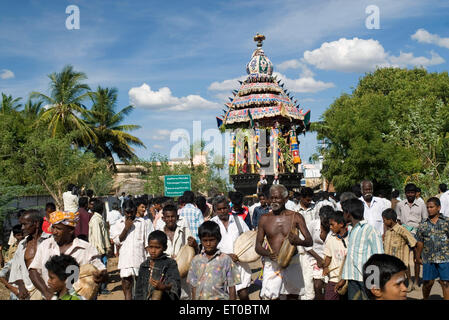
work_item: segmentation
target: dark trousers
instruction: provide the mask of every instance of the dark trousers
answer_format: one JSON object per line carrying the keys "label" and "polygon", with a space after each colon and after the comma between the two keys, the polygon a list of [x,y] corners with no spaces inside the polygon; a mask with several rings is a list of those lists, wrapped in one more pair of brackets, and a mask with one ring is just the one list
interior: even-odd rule
{"label": "dark trousers", "polygon": [[334,291],[334,290],[337,283],[329,281],[326,285],[325,288],[325,293],[324,300],[341,300],[341,295]]}
{"label": "dark trousers", "polygon": [[348,300],[369,300],[365,290],[366,290],[364,285],[362,281],[348,280]]}
{"label": "dark trousers", "polygon": [[[107,267],[107,260],[108,262],[107,254],[101,256],[101,260],[106,267]],[[101,292],[107,288],[107,283],[101,283],[100,286],[99,291]]]}

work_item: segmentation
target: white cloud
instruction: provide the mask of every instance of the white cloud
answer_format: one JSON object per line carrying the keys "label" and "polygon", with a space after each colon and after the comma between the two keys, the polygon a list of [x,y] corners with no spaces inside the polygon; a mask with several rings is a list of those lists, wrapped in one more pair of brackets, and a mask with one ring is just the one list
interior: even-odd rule
{"label": "white cloud", "polygon": [[304,93],[313,93],[334,87],[336,86],[332,83],[320,81],[315,80],[312,76],[307,75],[307,76],[302,75],[297,79],[290,79],[284,75],[278,72],[274,72],[274,76],[275,75],[285,83],[284,88],[288,90],[288,91]]}
{"label": "white cloud", "polygon": [[430,33],[424,29],[421,28],[416,31],[411,37],[411,39],[418,41],[420,43],[425,43],[434,44],[438,46],[448,48],[449,50],[449,38],[441,38],[439,35]]}
{"label": "white cloud", "polygon": [[431,52],[431,58],[421,56],[416,58],[412,53],[400,52],[399,56],[390,55],[377,40],[369,39],[368,40],[356,38],[350,39],[342,38],[337,41],[323,43],[320,48],[310,51],[304,51],[304,61],[320,69],[347,72],[363,72],[372,71],[379,67],[388,67],[427,66],[440,64],[446,61],[435,52]]}
{"label": "white cloud", "polygon": [[277,68],[282,71],[284,71],[290,69],[301,69],[301,77],[307,78],[311,78],[315,75],[314,74],[309,68],[305,62],[306,61],[302,58],[301,60],[294,59],[285,61],[276,66],[278,67]]}
{"label": "white cloud", "polygon": [[182,111],[198,109],[211,109],[218,108],[219,104],[207,100],[198,95],[190,95],[180,98],[173,96],[171,90],[167,87],[160,88],[158,91],[152,91],[150,86],[144,83],[139,87],[134,87],[130,89],[128,93],[130,101],[130,103],[139,108],[144,108],[158,110],[165,110]]}
{"label": "white cloud", "polygon": [[15,76],[13,72],[10,70],[4,69],[0,71],[0,78],[3,79],[7,79],[14,78]]}
{"label": "white cloud", "polygon": [[293,60],[288,60],[281,63],[277,65],[277,69],[284,71],[288,69],[297,69],[301,67],[302,65],[302,64],[299,60],[295,59],[291,59]]}
{"label": "white cloud", "polygon": [[156,135],[154,135],[150,138],[153,140],[158,140],[160,141],[165,140],[169,138],[171,132],[169,130],[161,129],[156,131]]}
{"label": "white cloud", "polygon": [[231,91],[237,89],[239,89],[240,85],[238,81],[244,81],[246,78],[246,76],[241,76],[241,77],[228,80],[225,80],[221,82],[213,82],[208,88],[208,90],[215,91]]}
{"label": "white cloud", "polygon": [[437,65],[445,62],[445,60],[435,52],[431,51],[431,58],[422,57],[414,57],[413,53],[406,53],[401,51],[399,57],[391,56],[390,55],[389,59],[393,66],[401,67],[401,68],[409,66],[420,66],[424,67],[433,65]]}
{"label": "white cloud", "polygon": [[164,147],[160,145],[156,144],[152,146],[154,149],[163,149]]}
{"label": "white cloud", "polygon": [[342,38],[337,41],[329,42],[324,42],[321,47],[312,51],[304,51],[304,60],[308,63],[320,69],[341,71],[348,72],[363,72],[369,70],[374,70],[376,66],[385,66],[388,56],[383,47],[377,40],[369,39],[367,40],[356,38],[350,39]]}

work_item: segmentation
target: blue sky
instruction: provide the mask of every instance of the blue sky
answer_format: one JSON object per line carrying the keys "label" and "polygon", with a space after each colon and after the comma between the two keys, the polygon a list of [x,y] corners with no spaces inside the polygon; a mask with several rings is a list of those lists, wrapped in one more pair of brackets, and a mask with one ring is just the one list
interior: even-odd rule
{"label": "blue sky", "polygon": [[[304,110],[311,109],[312,121],[316,121],[335,99],[357,85],[359,78],[379,65],[390,65],[404,67],[423,66],[428,70],[442,72],[448,70],[449,52],[449,3],[445,1],[302,1],[127,1],[12,1],[0,0],[0,92],[26,98],[31,91],[47,92],[50,73],[61,70],[67,63],[88,75],[87,83],[94,89],[98,86],[116,87],[119,93],[118,108],[134,103],[135,109],[125,122],[143,126],[134,132],[146,145],[146,149],[139,148],[135,151],[140,158],[148,158],[153,151],[168,155],[176,142],[169,141],[170,133],[177,128],[192,131],[193,121],[201,121],[202,131],[216,128],[215,116],[221,114],[223,104],[227,102],[233,88],[238,89],[238,79],[246,75],[245,67],[256,47],[252,37],[258,32],[266,36],[263,49],[284,81],[288,90],[295,96]],[[306,161],[316,151],[317,143],[315,135],[308,132],[300,141],[300,155]],[[68,5],[77,5],[80,11],[80,30],[66,29],[67,10]],[[369,5],[375,5],[379,10],[380,29],[367,29],[364,22],[370,14],[364,12]]]}

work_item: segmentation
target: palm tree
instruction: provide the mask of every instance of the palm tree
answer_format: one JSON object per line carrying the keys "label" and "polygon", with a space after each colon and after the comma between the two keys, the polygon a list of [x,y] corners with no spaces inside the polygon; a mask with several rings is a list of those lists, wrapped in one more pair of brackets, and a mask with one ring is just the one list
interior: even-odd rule
{"label": "palm tree", "polygon": [[116,168],[113,155],[115,154],[120,160],[125,161],[130,160],[135,157],[134,150],[131,146],[132,145],[145,147],[142,141],[138,138],[126,132],[141,128],[137,125],[122,125],[120,124],[127,115],[132,111],[134,107],[130,105],[115,113],[117,101],[117,88],[103,88],[99,86],[96,91],[89,93],[93,104],[90,110],[84,114],[86,124],[88,124],[98,139],[94,142],[90,143],[86,148],[95,154],[97,158],[103,158],[107,159],[111,167]]}
{"label": "palm tree", "polygon": [[72,65],[66,65],[60,73],[53,73],[49,75],[50,81],[50,97],[40,92],[32,92],[30,98],[38,98],[50,106],[41,115],[39,122],[43,122],[48,123],[48,127],[53,137],[59,134],[64,135],[70,133],[76,133],[77,137],[75,143],[85,145],[95,140],[95,135],[89,127],[80,116],[85,115],[86,109],[82,102],[89,97],[90,86],[81,82],[87,79],[86,73],[74,71]]}
{"label": "palm tree", "polygon": [[3,93],[2,94],[2,98],[0,106],[0,113],[3,114],[9,114],[15,112],[17,112],[20,107],[23,106],[18,101],[22,99],[20,97],[15,99],[12,98],[12,94],[8,96]]}
{"label": "palm tree", "polygon": [[43,106],[43,101],[41,101],[33,102],[31,98],[30,97],[24,106],[24,110],[23,108],[22,113],[25,118],[25,119],[29,119],[33,121],[39,119],[44,111],[42,104]]}

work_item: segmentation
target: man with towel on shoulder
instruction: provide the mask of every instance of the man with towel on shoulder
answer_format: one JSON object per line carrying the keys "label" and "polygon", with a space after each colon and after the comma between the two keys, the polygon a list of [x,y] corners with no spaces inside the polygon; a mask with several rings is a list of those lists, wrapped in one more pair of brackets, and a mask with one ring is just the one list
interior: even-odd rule
{"label": "man with towel on shoulder", "polygon": [[[286,268],[282,269],[276,261],[283,243],[287,238],[292,246],[301,246],[310,247],[313,243],[312,238],[306,226],[304,218],[299,214],[284,207],[288,199],[288,190],[282,185],[273,185],[270,189],[270,201],[272,211],[261,216],[258,229],[256,244],[256,252],[263,257],[264,264],[262,288],[260,292],[261,299],[266,300],[275,300],[280,298],[280,295],[286,295],[288,300],[298,300],[298,297],[304,287],[304,282],[297,249]],[[298,229],[304,237],[303,241],[298,236],[290,231],[294,228]],[[264,248],[263,244],[266,235],[268,249]]]}
{"label": "man with towel on shoulder", "polygon": [[228,255],[234,262],[240,274],[241,282],[236,285],[236,291],[240,300],[249,300],[249,295],[248,288],[251,283],[251,269],[248,263],[240,262],[234,251],[234,243],[239,236],[244,232],[249,231],[249,228],[242,218],[236,213],[230,213],[230,208],[226,197],[222,196],[217,196],[213,202],[214,210],[216,215],[210,220],[217,223],[220,227],[221,239],[217,247],[222,252]]}
{"label": "man with towel on shoulder", "polygon": [[38,247],[33,262],[28,266],[30,278],[36,288],[41,292],[44,299],[51,300],[54,294],[48,286],[48,282],[49,276],[45,264],[52,256],[63,254],[73,256],[80,266],[91,263],[99,270],[94,275],[94,279],[96,283],[106,282],[108,277],[105,265],[101,262],[99,253],[92,245],[85,241],[75,237],[75,227],[79,217],[79,213],[56,211],[50,214],[50,221],[52,229],[52,237],[42,242]]}

